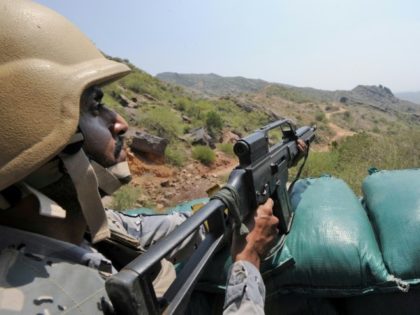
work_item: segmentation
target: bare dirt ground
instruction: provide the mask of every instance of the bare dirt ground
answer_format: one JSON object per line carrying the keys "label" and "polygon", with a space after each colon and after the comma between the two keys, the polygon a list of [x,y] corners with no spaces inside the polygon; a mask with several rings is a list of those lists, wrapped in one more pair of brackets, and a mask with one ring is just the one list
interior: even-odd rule
{"label": "bare dirt ground", "polygon": [[[133,184],[140,187],[142,194],[138,201],[139,205],[153,208],[159,211],[176,205],[182,202],[204,197],[208,197],[207,190],[216,185],[223,185],[226,181],[228,176],[232,170],[238,163],[236,157],[228,156],[220,152],[216,152],[216,162],[210,166],[206,166],[196,161],[192,162],[184,167],[180,168],[173,167],[166,164],[148,160],[132,152],[128,152],[128,159],[133,176]],[[327,144],[314,146],[314,151],[329,151],[331,141],[337,141],[345,137],[353,135],[354,132],[344,129],[331,122],[327,122],[334,134]],[[340,107],[337,111],[326,112],[326,119],[329,121],[332,115],[348,111]]]}
{"label": "bare dirt ground", "polygon": [[346,137],[354,135],[355,133],[351,131],[340,127],[334,123],[330,121],[331,116],[337,114],[347,112],[348,110],[344,108],[339,108],[338,110],[330,112],[326,112],[326,118],[328,121],[328,126],[334,134],[329,140],[328,144],[323,145],[319,145],[315,147],[317,151],[324,152],[326,152],[330,150],[330,144],[335,141],[338,141],[343,138]]}
{"label": "bare dirt ground", "polygon": [[138,200],[140,205],[153,208],[160,210],[170,207],[185,201],[209,196],[206,191],[216,185],[223,185],[232,169],[237,165],[237,160],[233,157],[226,156],[218,151],[216,161],[212,166],[206,166],[196,161],[189,164],[183,168],[170,167],[164,164],[158,164],[148,161],[133,153],[129,152],[128,157],[130,168],[133,174],[133,184],[141,188],[142,194],[141,198]]}

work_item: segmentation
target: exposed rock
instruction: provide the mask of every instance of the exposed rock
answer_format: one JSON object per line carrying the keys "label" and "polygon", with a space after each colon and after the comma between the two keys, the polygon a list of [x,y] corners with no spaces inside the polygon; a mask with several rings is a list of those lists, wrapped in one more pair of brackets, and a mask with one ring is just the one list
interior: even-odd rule
{"label": "exposed rock", "polygon": [[182,119],[184,122],[191,123],[192,122],[191,118],[187,117],[189,116],[183,115],[182,114]]}
{"label": "exposed rock", "polygon": [[124,95],[123,94],[119,94],[115,95],[117,93],[114,93],[114,96],[123,107],[136,108],[138,108],[138,104],[131,99],[130,99]]}
{"label": "exposed rock", "polygon": [[231,131],[227,131],[223,133],[221,141],[223,143],[236,143],[236,141],[240,139],[240,136],[237,134]]}
{"label": "exposed rock", "polygon": [[157,101],[157,99],[151,95],[147,93],[143,93],[145,94],[142,94],[145,98],[151,101]]}
{"label": "exposed rock", "polygon": [[198,128],[194,129],[187,134],[186,137],[190,139],[191,143],[194,145],[206,145],[212,147],[210,148],[215,148],[215,146],[212,137],[209,135],[204,127],[200,127],[202,128]]}
{"label": "exposed rock", "polygon": [[410,112],[410,108],[415,108],[415,104],[396,98],[392,92],[389,88],[381,85],[377,86],[371,85],[372,86],[364,85],[359,85],[350,91],[338,91],[336,95],[338,100],[342,103],[350,106],[355,105],[367,105],[378,110],[385,112],[390,112],[401,111]]}
{"label": "exposed rock", "polygon": [[138,152],[143,153],[149,153],[154,155],[158,157],[163,157],[166,148],[169,142],[168,140],[160,137],[155,136],[142,132],[137,131],[133,137],[131,145],[131,149]]}
{"label": "exposed rock", "polygon": [[348,102],[348,98],[343,96],[344,97],[341,97],[339,101],[342,103],[346,104]]}
{"label": "exposed rock", "polygon": [[236,100],[235,103],[237,106],[246,112],[253,112],[255,109],[256,107],[257,106],[250,103],[246,103],[240,102]]}
{"label": "exposed rock", "polygon": [[159,203],[163,205],[164,207],[169,206],[170,202],[165,198],[161,198],[159,201]]}
{"label": "exposed rock", "polygon": [[172,198],[175,194],[175,192],[171,191],[165,191],[164,193],[164,197],[168,199]]}
{"label": "exposed rock", "polygon": [[156,206],[156,210],[162,211],[165,207],[162,203],[157,203]]}
{"label": "exposed rock", "polygon": [[170,185],[170,181],[168,180],[166,180],[162,182],[159,184],[163,187],[169,187]]}

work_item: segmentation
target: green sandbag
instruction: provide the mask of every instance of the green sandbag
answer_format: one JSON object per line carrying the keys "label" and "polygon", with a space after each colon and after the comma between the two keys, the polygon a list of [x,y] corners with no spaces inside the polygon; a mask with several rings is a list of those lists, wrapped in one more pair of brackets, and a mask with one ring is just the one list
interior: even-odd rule
{"label": "green sandbag", "polygon": [[362,188],[368,212],[376,231],[383,255],[385,263],[389,271],[396,276],[406,280],[410,283],[420,283],[420,169],[411,169],[409,170],[383,171],[374,173],[365,179]]}
{"label": "green sandbag", "polygon": [[381,253],[375,238],[374,232],[366,213],[359,200],[345,182],[339,179],[331,177],[323,177],[316,179],[307,179],[299,181],[293,190],[299,194],[299,199],[294,192],[292,198],[295,208],[295,216],[291,230],[286,240],[286,245],[295,262],[293,266],[283,272],[273,275],[270,280],[266,282],[269,295],[278,292],[293,292],[298,293],[334,296],[345,296],[369,293],[397,287],[394,278],[389,274],[383,262]]}
{"label": "green sandbag", "polygon": [[[295,207],[295,214],[291,230],[286,238],[285,245],[281,251],[277,252],[267,261],[263,263],[261,269],[266,287],[268,302],[279,294],[294,293],[315,296],[351,296],[381,291],[398,290],[395,278],[387,272],[373,230],[366,213],[360,202],[348,186],[341,180],[330,177],[323,177],[316,179],[306,179],[298,181],[295,186],[291,197],[292,203]],[[218,254],[204,273],[199,289],[221,288],[225,283],[226,275],[231,262],[228,256],[228,251]],[[290,264],[291,257],[295,264]]]}

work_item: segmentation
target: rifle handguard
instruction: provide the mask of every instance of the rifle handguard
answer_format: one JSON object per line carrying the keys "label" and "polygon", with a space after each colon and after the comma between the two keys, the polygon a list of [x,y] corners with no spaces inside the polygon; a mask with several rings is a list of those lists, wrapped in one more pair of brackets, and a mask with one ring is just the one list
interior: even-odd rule
{"label": "rifle handguard", "polygon": [[214,195],[209,200],[217,199],[221,201],[225,205],[229,212],[228,212],[234,223],[233,228],[236,232],[238,229],[241,236],[249,234],[249,230],[244,223],[242,223],[239,206],[240,200],[239,194],[236,189],[236,188],[228,184],[223,187]]}

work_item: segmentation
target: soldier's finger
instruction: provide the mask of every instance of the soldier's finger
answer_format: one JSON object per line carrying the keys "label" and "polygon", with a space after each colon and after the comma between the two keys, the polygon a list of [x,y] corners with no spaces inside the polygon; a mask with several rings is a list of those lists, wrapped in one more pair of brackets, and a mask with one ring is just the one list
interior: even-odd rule
{"label": "soldier's finger", "polygon": [[257,209],[257,214],[258,216],[263,215],[271,216],[273,213],[273,208],[272,210],[274,203],[273,201],[270,197],[263,205],[259,206],[258,211]]}

